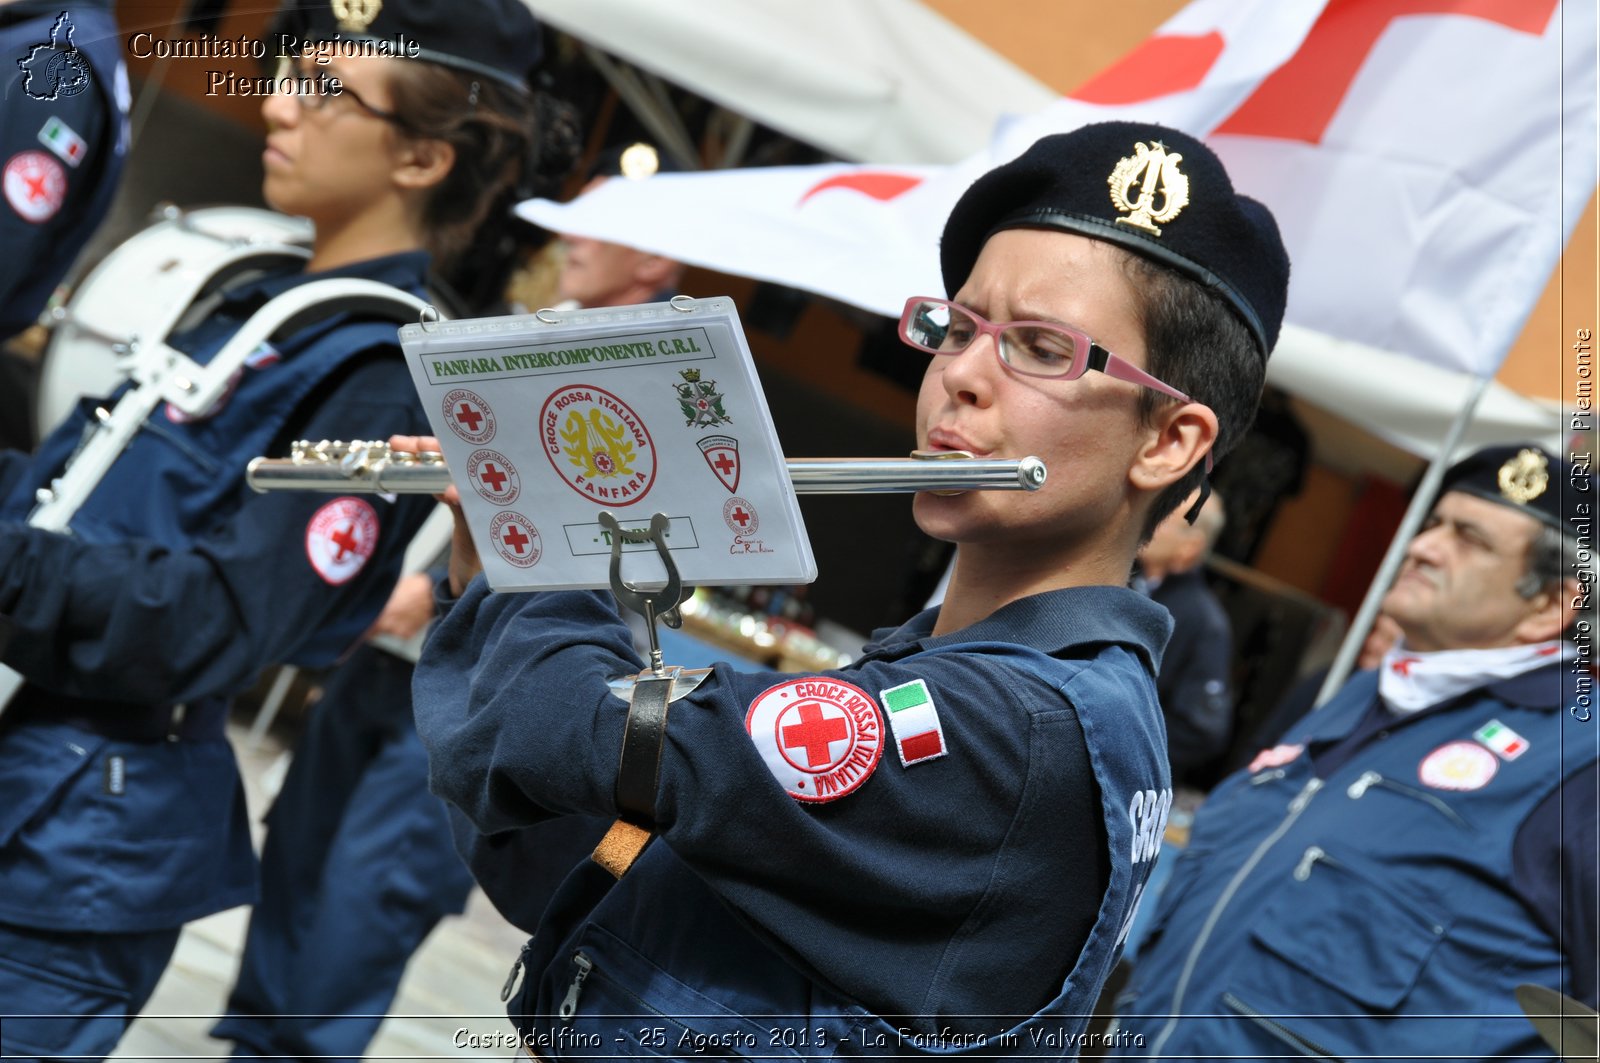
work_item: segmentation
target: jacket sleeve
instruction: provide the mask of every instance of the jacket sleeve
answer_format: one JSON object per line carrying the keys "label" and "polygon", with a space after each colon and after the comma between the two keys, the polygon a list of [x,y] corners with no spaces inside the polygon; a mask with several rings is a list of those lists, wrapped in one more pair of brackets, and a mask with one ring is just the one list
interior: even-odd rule
{"label": "jacket sleeve", "polygon": [[1600,929],[1595,908],[1600,892],[1600,809],[1595,798],[1600,789],[1600,764],[1593,763],[1577,771],[1533,811],[1519,829],[1513,848],[1513,884],[1533,915],[1559,943],[1568,960],[1569,987],[1556,987],[1592,1009],[1600,1008]]}
{"label": "jacket sleeve", "polygon": [[[241,485],[242,502],[188,549],[174,550],[148,540],[98,545],[17,523],[0,525],[0,659],[39,685],[67,696],[164,705],[238,690],[252,682],[260,669],[274,663],[329,664],[349,647],[328,644],[318,634],[335,621],[376,615],[397,577],[406,544],[433,503],[426,496],[410,495],[391,501],[366,495],[380,527],[373,553],[355,574],[336,586],[318,573],[307,552],[308,525],[330,496],[296,492],[253,494]],[[320,400],[304,423],[309,438],[378,438],[423,422],[403,363],[394,357],[369,358]]]}
{"label": "jacket sleeve", "polygon": [[1157,683],[1168,732],[1169,755],[1175,774],[1204,766],[1227,747],[1233,723],[1233,697],[1231,688],[1232,636],[1226,613],[1214,603],[1190,593],[1187,601],[1171,607],[1175,624],[1173,641],[1163,659]]}
{"label": "jacket sleeve", "polygon": [[[885,689],[921,678],[936,701],[949,756],[906,767],[880,709],[877,738],[879,758],[860,782],[826,801],[800,801],[781,783],[746,729],[751,706],[777,688],[808,677],[739,672],[720,664],[693,693],[671,705],[661,757],[656,821],[663,843],[798,964],[865,1001],[891,1001],[909,1014],[936,1012],[949,997],[949,971],[978,972],[1023,997],[1053,992],[1076,952],[1059,908],[1063,897],[1088,895],[1091,914],[1101,898],[1093,853],[1105,851],[1100,810],[1077,717],[1063,693],[1022,669],[982,665],[983,657],[1032,652],[995,645],[969,652],[916,652],[899,659],[877,658],[815,679],[851,685],[879,706]],[[491,594],[480,576],[436,625],[415,675],[414,699],[419,732],[430,753],[430,785],[486,835],[515,831],[560,815],[613,817],[617,764],[628,705],[610,692],[606,679],[638,673],[640,661],[608,597],[595,593]],[[973,930],[993,919],[1016,919],[1034,928],[1025,942]],[[1003,881],[1006,903],[990,900]],[[1026,704],[1059,710],[1029,713]]]}

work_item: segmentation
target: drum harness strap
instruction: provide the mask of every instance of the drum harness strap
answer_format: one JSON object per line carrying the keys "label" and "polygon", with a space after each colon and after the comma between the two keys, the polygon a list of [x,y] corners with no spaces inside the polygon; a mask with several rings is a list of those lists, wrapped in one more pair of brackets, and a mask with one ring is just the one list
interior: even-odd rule
{"label": "drum harness strap", "polygon": [[[153,412],[165,402],[189,415],[202,415],[224,394],[233,375],[260,346],[274,337],[284,337],[337,314],[355,314],[403,323],[415,321],[429,305],[424,300],[387,284],[358,278],[334,278],[302,284],[275,297],[259,308],[203,367],[165,342],[187,311],[191,299],[174,308],[164,328],[153,330],[161,339],[131,338],[126,342],[124,360],[127,376],[134,384],[110,410],[96,409],[97,420],[60,476],[38,492],[38,503],[26,522],[32,527],[67,533],[71,520]],[[0,713],[26,681],[14,670],[0,664]]]}

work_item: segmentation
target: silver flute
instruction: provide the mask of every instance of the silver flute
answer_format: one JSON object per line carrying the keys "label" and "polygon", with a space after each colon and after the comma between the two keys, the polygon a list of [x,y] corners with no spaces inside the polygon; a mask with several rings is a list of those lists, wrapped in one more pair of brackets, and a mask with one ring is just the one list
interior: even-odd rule
{"label": "silver flute", "polygon": [[[915,452],[906,459],[854,458],[785,459],[796,494],[908,493],[922,491],[1011,490],[1037,490],[1047,479],[1043,460],[1031,456],[1019,459],[978,459],[963,451]],[[294,490],[339,493],[440,493],[452,484],[441,453],[394,452],[384,441],[297,441],[288,458],[257,457],[247,465],[247,482],[255,491]]]}

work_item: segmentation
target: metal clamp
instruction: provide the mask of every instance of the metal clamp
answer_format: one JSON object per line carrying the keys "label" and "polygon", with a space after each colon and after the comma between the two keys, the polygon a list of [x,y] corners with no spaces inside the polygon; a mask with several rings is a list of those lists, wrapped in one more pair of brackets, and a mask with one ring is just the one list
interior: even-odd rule
{"label": "metal clamp", "polygon": [[[599,515],[599,522],[608,533],[610,542],[609,582],[612,591],[623,605],[644,617],[648,633],[651,670],[658,679],[666,674],[656,630],[658,618],[674,629],[682,625],[677,606],[687,597],[678,569],[664,540],[671,521],[666,515],[658,512],[652,515],[648,532],[624,529],[612,513],[603,510]],[[658,590],[646,591],[623,580],[621,573],[622,548],[625,543],[653,543],[666,572],[666,583]]]}

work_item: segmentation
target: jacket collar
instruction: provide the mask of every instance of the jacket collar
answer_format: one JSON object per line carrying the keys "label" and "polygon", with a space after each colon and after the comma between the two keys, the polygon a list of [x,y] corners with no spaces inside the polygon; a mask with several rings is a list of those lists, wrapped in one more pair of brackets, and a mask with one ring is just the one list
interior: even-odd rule
{"label": "jacket collar", "polygon": [[1050,591],[1013,601],[983,619],[958,631],[936,636],[932,632],[939,610],[927,609],[899,627],[876,630],[862,653],[902,654],[916,648],[933,649],[959,643],[982,642],[1016,643],[1053,654],[1091,645],[1114,643],[1132,648],[1145,659],[1152,672],[1159,671],[1161,656],[1173,628],[1169,611],[1133,589],[1109,586],[1090,586]]}
{"label": "jacket collar", "polygon": [[297,269],[277,271],[228,289],[223,297],[223,304],[231,309],[245,308],[248,313],[281,294],[302,284],[328,279],[349,278],[372,280],[409,291],[423,290],[429,267],[430,257],[427,251],[415,250],[360,261],[328,270],[310,273]]}

